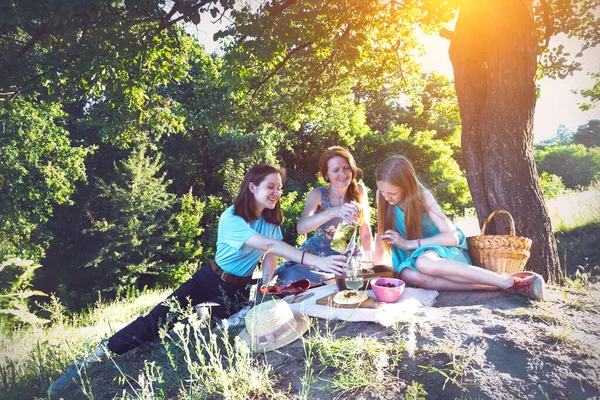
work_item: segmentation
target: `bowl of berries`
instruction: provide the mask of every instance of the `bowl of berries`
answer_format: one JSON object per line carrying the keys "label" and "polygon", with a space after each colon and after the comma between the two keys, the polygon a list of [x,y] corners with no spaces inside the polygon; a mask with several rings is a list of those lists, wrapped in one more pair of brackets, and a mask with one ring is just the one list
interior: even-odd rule
{"label": "bowl of berries", "polygon": [[405,282],[399,279],[393,278],[375,278],[370,281],[371,287],[376,297],[377,301],[381,302],[390,303],[394,303],[398,301],[405,287]]}

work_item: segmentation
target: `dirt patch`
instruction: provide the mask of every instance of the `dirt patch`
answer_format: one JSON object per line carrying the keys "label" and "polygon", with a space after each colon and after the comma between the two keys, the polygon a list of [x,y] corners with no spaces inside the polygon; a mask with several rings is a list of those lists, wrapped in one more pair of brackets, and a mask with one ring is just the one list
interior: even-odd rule
{"label": "dirt patch", "polygon": [[[353,398],[391,398],[405,395],[408,386],[415,382],[421,384],[427,399],[448,398],[539,399],[547,398],[558,399],[562,398],[575,399],[596,398],[600,396],[600,287],[596,286],[591,289],[572,291],[556,288],[548,288],[546,302],[533,302],[517,296],[507,297],[501,293],[441,293],[435,307],[422,309],[411,322],[388,329],[372,323],[331,323],[326,328],[324,320],[315,321],[320,330],[333,330],[336,338],[373,337],[383,341],[404,341],[407,346],[383,393],[357,389],[351,393]],[[298,341],[279,350],[260,356],[275,369],[281,390],[288,390],[292,397],[301,392],[306,375],[306,348]],[[341,391],[325,390],[334,371],[321,365],[316,360],[312,362],[313,378],[308,397],[312,399],[329,399],[345,397]]]}

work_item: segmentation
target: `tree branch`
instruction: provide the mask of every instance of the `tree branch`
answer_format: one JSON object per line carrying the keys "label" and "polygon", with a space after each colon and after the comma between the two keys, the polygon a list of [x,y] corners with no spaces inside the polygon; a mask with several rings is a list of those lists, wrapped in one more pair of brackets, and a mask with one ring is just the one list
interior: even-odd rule
{"label": "tree branch", "polygon": [[268,11],[269,15],[270,19],[271,18],[275,17],[282,13],[285,9],[296,3],[296,0],[289,0],[284,3],[280,5],[276,5],[271,7],[266,8],[265,11]]}
{"label": "tree branch", "polygon": [[[336,49],[334,48],[331,53],[331,55],[324,60],[320,65],[320,70],[316,76],[312,80],[307,93],[307,97],[310,96],[314,89],[316,84],[321,76],[322,76],[329,65],[331,65],[335,57],[334,57],[336,53]],[[351,29],[354,25],[351,23],[349,23],[343,33],[336,40],[336,42],[340,42],[343,38],[347,37]]]}
{"label": "tree branch", "polygon": [[295,48],[293,50],[289,51],[282,61],[278,63],[276,67],[262,80],[256,84],[252,85],[250,89],[253,91],[252,96],[254,96],[261,87],[270,79],[277,74],[294,55],[310,46],[314,42],[306,42],[299,45]]}
{"label": "tree branch", "polygon": [[554,32],[552,17],[553,13],[552,14],[552,9],[549,3],[545,0],[540,0],[541,16],[545,29],[543,40],[543,42],[538,51],[538,55],[549,46],[550,39]]}
{"label": "tree branch", "polygon": [[17,55],[17,58],[19,58],[27,52],[32,48],[47,34],[49,30],[49,26],[47,23],[43,23],[38,29],[36,32],[23,48],[21,49]]}
{"label": "tree branch", "polygon": [[446,28],[442,28],[440,32],[439,31],[439,36],[448,40],[452,41],[455,35],[455,32],[450,30]]}

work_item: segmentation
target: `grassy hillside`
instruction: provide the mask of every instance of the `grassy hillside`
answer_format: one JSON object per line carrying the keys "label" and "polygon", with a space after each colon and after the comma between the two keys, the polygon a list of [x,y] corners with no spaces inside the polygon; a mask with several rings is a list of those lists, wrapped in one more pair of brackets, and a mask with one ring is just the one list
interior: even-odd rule
{"label": "grassy hillside", "polygon": [[[402,354],[404,343],[397,341],[334,339],[330,332],[312,332],[309,340],[305,341],[306,358],[298,361],[306,364],[303,380],[308,385],[297,394],[277,387],[276,376],[270,366],[249,353],[246,347],[234,345],[236,330],[213,332],[201,321],[192,316],[189,324],[178,324],[171,333],[164,332],[165,340],[142,347],[114,360],[82,369],[76,383],[71,384],[67,398],[115,398],[137,399],[158,398],[269,398],[286,397],[291,394],[307,398],[312,375],[318,373],[309,367],[317,354],[321,361],[359,373],[341,373],[333,377],[329,390],[333,392],[344,392],[358,386],[378,384],[374,376],[386,377],[386,372]],[[136,297],[120,299],[109,303],[100,302],[81,314],[68,314],[56,297],[44,309],[51,322],[45,325],[34,325],[13,329],[0,324],[0,398],[13,399],[48,398],[48,387],[72,362],[81,360],[92,352],[98,342],[148,310],[167,296],[168,291],[148,291]],[[600,255],[597,244],[600,234],[600,189],[596,186],[584,192],[569,193],[548,203],[557,233],[561,261],[565,261],[572,285],[584,288],[591,274],[598,274]],[[406,394],[413,393],[416,399],[421,395],[419,384],[406,388]],[[473,217],[458,222],[463,227],[473,224]],[[375,354],[384,354],[389,363],[384,366]],[[328,353],[323,349],[335,349],[335,353]]]}

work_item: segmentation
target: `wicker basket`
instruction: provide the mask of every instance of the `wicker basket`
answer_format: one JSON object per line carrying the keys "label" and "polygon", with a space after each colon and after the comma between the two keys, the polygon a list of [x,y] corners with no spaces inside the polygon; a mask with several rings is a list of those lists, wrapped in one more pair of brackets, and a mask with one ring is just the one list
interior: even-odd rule
{"label": "wicker basket", "polygon": [[[467,238],[468,250],[469,255],[473,264],[491,271],[513,274],[523,271],[526,263],[530,256],[530,251],[532,240],[528,238],[520,236],[515,236],[515,228],[514,221],[510,213],[504,210],[496,210],[488,217],[484,223],[481,231],[481,235]],[[507,214],[510,224],[510,231],[509,235],[486,235],[485,232],[488,224],[496,214]]]}

